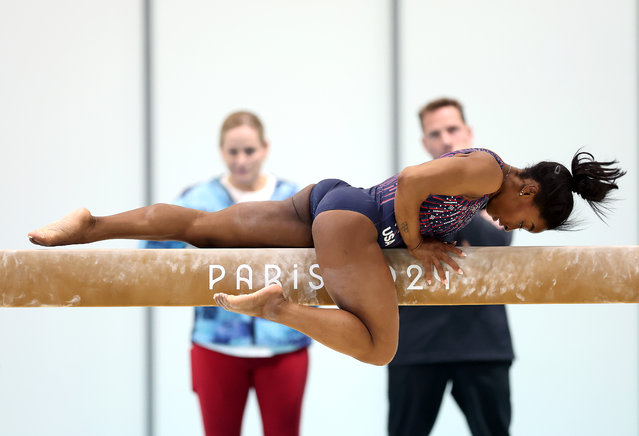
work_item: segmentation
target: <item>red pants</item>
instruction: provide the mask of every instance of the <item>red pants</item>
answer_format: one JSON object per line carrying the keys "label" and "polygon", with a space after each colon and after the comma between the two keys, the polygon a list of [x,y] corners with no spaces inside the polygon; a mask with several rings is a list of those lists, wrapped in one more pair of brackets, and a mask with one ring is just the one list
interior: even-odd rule
{"label": "red pants", "polygon": [[246,358],[231,356],[213,351],[194,344],[191,351],[193,388],[199,399],[206,436],[240,436],[242,419],[250,387],[255,389],[263,424],[264,436],[297,436],[299,432],[302,401],[306,382],[308,366],[308,353],[306,348],[293,352],[266,358]]}

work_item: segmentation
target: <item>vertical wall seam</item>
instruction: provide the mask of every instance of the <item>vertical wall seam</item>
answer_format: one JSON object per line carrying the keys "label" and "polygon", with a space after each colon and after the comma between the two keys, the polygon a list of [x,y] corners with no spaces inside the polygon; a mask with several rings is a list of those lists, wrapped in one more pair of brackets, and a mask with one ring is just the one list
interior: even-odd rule
{"label": "vertical wall seam", "polygon": [[392,146],[391,151],[392,173],[398,173],[400,169],[400,88],[399,80],[400,76],[400,0],[391,0],[391,69],[391,126]]}
{"label": "vertical wall seam", "polygon": [[[143,172],[144,202],[148,205],[153,202],[153,169],[152,165],[153,159],[153,105],[152,58],[152,0],[142,0],[143,14],[143,103],[144,167]],[[154,436],[154,381],[155,370],[153,358],[154,354],[154,337],[153,333],[154,315],[152,307],[144,308],[143,328],[145,375],[144,379],[145,401],[145,414],[146,436]]]}

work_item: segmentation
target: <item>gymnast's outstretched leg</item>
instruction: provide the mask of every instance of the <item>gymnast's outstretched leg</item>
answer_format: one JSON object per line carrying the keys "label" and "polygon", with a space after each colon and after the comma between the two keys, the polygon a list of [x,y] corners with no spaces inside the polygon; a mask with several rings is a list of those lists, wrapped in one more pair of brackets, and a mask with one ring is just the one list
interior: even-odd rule
{"label": "gymnast's outstretched leg", "polygon": [[329,210],[318,215],[313,222],[313,234],[318,262],[327,292],[340,309],[328,309],[309,307],[286,301],[283,297],[281,287],[275,284],[250,295],[234,296],[223,294],[215,294],[216,302],[228,310],[268,319],[292,327],[333,349],[368,363],[383,365],[391,360],[396,352],[399,323],[396,289],[386,260],[377,242],[377,230],[370,219],[356,212],[340,210]]}
{"label": "gymnast's outstretched leg", "polygon": [[156,205],[106,217],[93,217],[87,210],[78,210],[59,221],[29,234],[32,242],[42,245],[63,245],[121,238],[160,240],[179,240],[203,247],[309,247],[315,245],[318,260],[327,290],[339,309],[322,309],[303,306],[285,301],[281,287],[271,286],[249,296],[235,297],[222,295],[215,299],[220,305],[234,311],[262,317],[290,326],[336,350],[372,364],[386,364],[393,358],[397,346],[398,314],[396,290],[386,261],[377,242],[377,230],[370,219],[360,213],[342,210],[330,210],[320,213],[311,224],[309,202],[310,186],[290,199],[280,202],[258,202],[238,204],[219,212],[209,213],[167,205]]}
{"label": "gymnast's outstretched leg", "polygon": [[165,204],[158,204],[104,217],[93,217],[87,209],[77,209],[62,219],[30,233],[28,238],[37,245],[53,246],[86,243],[109,239],[177,240],[186,242],[198,247],[313,247],[309,206],[309,198],[312,184],[287,200],[280,201],[250,202],[237,204],[217,212],[207,212]]}

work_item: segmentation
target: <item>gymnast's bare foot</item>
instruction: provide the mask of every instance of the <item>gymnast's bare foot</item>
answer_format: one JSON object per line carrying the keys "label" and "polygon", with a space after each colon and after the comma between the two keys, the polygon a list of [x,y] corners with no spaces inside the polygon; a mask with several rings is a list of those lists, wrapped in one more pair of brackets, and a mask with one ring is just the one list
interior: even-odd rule
{"label": "gymnast's bare foot", "polygon": [[215,293],[214,298],[215,302],[221,307],[229,311],[268,319],[270,315],[274,314],[280,305],[286,302],[283,295],[282,287],[276,284],[274,284],[261,289],[251,294],[241,295],[230,295],[223,293]]}
{"label": "gymnast's bare foot", "polygon": [[86,233],[95,224],[95,219],[86,208],[80,208],[73,211],[61,219],[40,229],[29,232],[28,236],[30,241],[35,244],[45,246],[56,246],[73,244],[86,242]]}

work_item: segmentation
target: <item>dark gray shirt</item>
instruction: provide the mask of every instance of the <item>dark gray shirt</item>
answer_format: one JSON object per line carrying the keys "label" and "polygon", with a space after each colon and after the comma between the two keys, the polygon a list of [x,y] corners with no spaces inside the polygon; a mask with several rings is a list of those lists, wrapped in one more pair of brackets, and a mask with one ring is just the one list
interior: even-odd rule
{"label": "dark gray shirt", "polygon": [[[501,305],[482,306],[400,306],[400,326],[398,351],[390,365],[406,365],[413,364],[476,361],[508,361],[513,359],[514,355],[505,307]],[[512,238],[511,234],[497,228],[477,214],[467,226],[455,235],[454,239],[459,243],[466,241],[473,246],[501,246],[510,245]]]}

